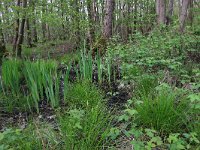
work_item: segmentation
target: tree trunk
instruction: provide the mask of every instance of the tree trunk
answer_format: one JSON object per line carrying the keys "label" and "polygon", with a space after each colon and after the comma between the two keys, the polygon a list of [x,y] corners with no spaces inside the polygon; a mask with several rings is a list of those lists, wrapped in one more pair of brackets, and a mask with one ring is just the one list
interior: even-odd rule
{"label": "tree trunk", "polygon": [[171,24],[172,20],[173,11],[174,7],[174,0],[169,0],[169,5],[167,18],[166,23],[167,25]]}
{"label": "tree trunk", "polygon": [[42,0],[42,28],[43,42],[47,41],[46,40],[46,23],[44,21],[45,7],[46,3],[45,5],[45,0]]}
{"label": "tree trunk", "polygon": [[180,19],[180,32],[184,32],[185,24],[186,17],[187,15],[187,11],[189,3],[190,0],[183,0],[181,12]]}
{"label": "tree trunk", "polygon": [[109,39],[112,35],[112,30],[113,14],[114,10],[115,2],[114,0],[106,0],[105,5],[105,13],[104,24],[103,35],[105,39]]}
{"label": "tree trunk", "polygon": [[138,32],[137,31],[137,14],[138,8],[137,10],[138,6],[137,8],[138,5],[137,0],[134,0],[134,33]]}
{"label": "tree trunk", "polygon": [[190,7],[188,17],[191,27],[193,24],[193,0],[190,0],[189,7]]}
{"label": "tree trunk", "polygon": [[35,6],[35,0],[30,0],[29,2],[31,7],[32,7],[33,20],[32,21],[33,27],[32,25],[33,32],[32,30],[33,34],[33,43],[37,43],[38,41],[37,32],[37,28],[35,27],[37,27],[36,23],[36,19]]}
{"label": "tree trunk", "polygon": [[[24,28],[26,20],[26,13],[24,12],[22,20],[19,31],[19,34],[16,47],[16,53],[18,57],[21,57],[22,47],[22,45],[24,37]],[[27,6],[27,0],[23,0],[23,8],[26,8]]]}
{"label": "tree trunk", "polygon": [[[19,35],[18,36],[19,32],[19,21],[20,23],[19,18],[19,12],[17,9],[17,17],[15,27],[15,36],[13,42],[13,53],[15,54],[16,53],[16,49],[18,37]],[[20,7],[20,4],[21,0],[17,0],[17,7]]]}
{"label": "tree trunk", "polygon": [[166,15],[165,10],[165,1],[167,0],[156,0],[156,9],[157,17],[157,21],[159,25],[165,24]]}
{"label": "tree trunk", "polygon": [[5,41],[4,38],[2,29],[1,24],[2,23],[0,19],[0,58],[2,58],[2,57],[6,51]]}
{"label": "tree trunk", "polygon": [[88,13],[89,27],[89,38],[90,46],[92,46],[94,41],[95,41],[95,32],[94,25],[95,25],[94,21],[94,17],[95,13],[93,8],[93,4],[92,0],[87,0],[87,7]]}
{"label": "tree trunk", "polygon": [[32,47],[32,41],[31,36],[32,38],[30,27],[29,20],[27,17],[26,22],[27,36],[27,43],[28,47]]}

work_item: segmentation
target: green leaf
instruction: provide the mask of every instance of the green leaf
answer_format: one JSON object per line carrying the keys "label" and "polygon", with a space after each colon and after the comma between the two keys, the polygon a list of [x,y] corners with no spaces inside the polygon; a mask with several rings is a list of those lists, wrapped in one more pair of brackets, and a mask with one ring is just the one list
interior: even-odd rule
{"label": "green leaf", "polygon": [[4,139],[4,134],[2,133],[0,133],[0,141]]}

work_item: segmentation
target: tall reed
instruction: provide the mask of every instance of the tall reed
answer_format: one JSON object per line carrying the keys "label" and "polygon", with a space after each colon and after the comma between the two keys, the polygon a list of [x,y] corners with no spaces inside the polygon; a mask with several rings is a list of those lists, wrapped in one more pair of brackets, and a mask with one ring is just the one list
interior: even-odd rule
{"label": "tall reed", "polygon": [[11,94],[15,95],[15,96],[19,94],[20,92],[20,82],[22,75],[20,69],[21,69],[21,65],[22,65],[21,61],[17,59],[12,59],[14,60],[3,60],[2,67],[2,88],[4,88],[6,93],[4,94],[7,94],[11,92]]}

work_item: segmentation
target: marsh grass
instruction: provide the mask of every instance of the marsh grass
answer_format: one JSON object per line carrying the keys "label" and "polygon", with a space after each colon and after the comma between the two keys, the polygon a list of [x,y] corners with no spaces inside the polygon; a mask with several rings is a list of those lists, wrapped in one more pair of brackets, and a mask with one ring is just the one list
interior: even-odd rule
{"label": "marsh grass", "polygon": [[[57,63],[53,61],[47,61],[47,62],[38,60],[40,61],[32,62],[28,61],[24,62],[24,70],[23,70],[27,85],[30,91],[31,96],[34,102],[35,102],[35,106],[38,112],[39,110],[39,101],[45,98],[44,96],[46,96],[47,99],[50,103],[52,107],[54,107],[58,106],[59,102],[58,93],[59,95],[59,78],[57,72]],[[55,86],[55,90],[54,88]]]}
{"label": "marsh grass", "polygon": [[102,57],[101,59],[99,52],[98,55],[96,57],[97,70],[98,74],[98,80],[99,84],[101,84],[103,80],[103,68]]}
{"label": "marsh grass", "polygon": [[154,76],[155,75],[151,75],[144,74],[144,75],[139,76],[141,77],[137,77],[136,84],[137,86],[136,93],[139,97],[143,97],[143,96],[147,97],[152,94],[153,94],[154,91],[156,86],[158,86],[158,77]]}
{"label": "marsh grass", "polygon": [[81,52],[81,57],[79,59],[79,64],[80,76],[83,80],[84,79],[92,81],[93,69],[93,60],[91,51],[90,50],[87,54],[85,48],[84,51]]}
{"label": "marsh grass", "polygon": [[78,82],[73,84],[69,84],[66,90],[65,96],[66,94],[65,101],[65,102],[71,104],[69,105],[74,105],[78,107],[89,108],[97,105],[103,101],[102,91],[99,89],[89,81],[86,80],[82,81],[78,81]]}
{"label": "marsh grass", "polygon": [[14,60],[3,60],[2,67],[2,87],[4,92],[5,92],[4,94],[8,95],[10,93],[13,95],[17,96],[20,92],[20,82],[22,75],[21,70],[20,72],[22,64],[22,62],[21,61],[17,59],[12,59]]}
{"label": "marsh grass", "polygon": [[101,108],[97,106],[92,109],[86,111],[82,110],[73,109],[68,112],[65,115],[61,116],[59,120],[60,120],[61,130],[63,134],[64,143],[66,149],[86,149],[90,150],[97,149],[101,149],[108,145],[109,141],[107,140],[107,136],[110,130],[111,126],[111,120],[108,114]]}
{"label": "marsh grass", "polygon": [[172,132],[178,132],[183,133],[188,130],[187,125],[188,121],[189,104],[187,100],[170,89],[168,89],[164,88],[159,91],[153,94],[153,96],[148,96],[144,93],[143,97],[142,95],[140,102],[136,100],[135,110],[138,112],[136,122],[140,125],[147,128],[152,128],[158,131],[162,134],[168,134]]}

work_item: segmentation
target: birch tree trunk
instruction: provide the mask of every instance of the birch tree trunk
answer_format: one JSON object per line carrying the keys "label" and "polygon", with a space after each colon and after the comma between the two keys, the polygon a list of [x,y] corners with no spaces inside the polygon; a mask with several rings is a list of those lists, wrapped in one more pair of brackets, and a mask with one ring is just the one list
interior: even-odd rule
{"label": "birch tree trunk", "polygon": [[187,13],[187,11],[189,3],[190,0],[183,0],[181,11],[180,18],[180,32],[184,32],[185,24]]}

